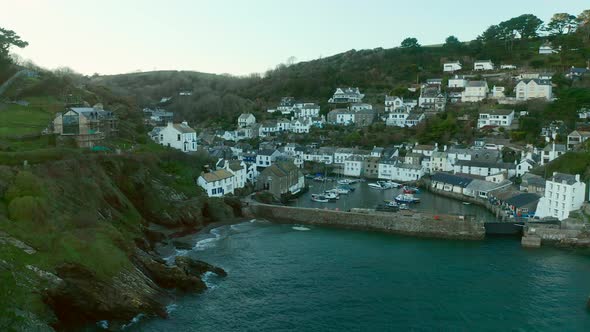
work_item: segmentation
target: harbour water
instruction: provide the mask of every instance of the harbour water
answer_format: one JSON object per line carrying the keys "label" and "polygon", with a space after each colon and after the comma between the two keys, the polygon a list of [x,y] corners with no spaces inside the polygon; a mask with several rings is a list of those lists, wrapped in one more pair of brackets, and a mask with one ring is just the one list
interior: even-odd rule
{"label": "harbour water", "polygon": [[[311,194],[321,193],[327,189],[330,189],[338,185],[334,182],[329,182],[325,184],[321,182],[309,181],[309,191],[294,201],[289,203],[289,205],[300,207],[336,209],[346,211],[352,208],[374,208],[379,204],[383,204],[384,200],[391,200],[396,196],[402,192],[402,188],[395,188],[383,190],[377,190],[369,187],[367,182],[356,183],[350,186],[356,190],[347,195],[340,195],[340,199],[336,201],[327,203],[319,203],[311,200]],[[410,208],[421,212],[461,215],[471,215],[482,221],[496,221],[496,217],[483,207],[475,205],[466,205],[459,201],[445,197],[435,195],[425,190],[421,190],[416,196],[420,198],[420,203],[411,205]]]}
{"label": "harbour water", "polygon": [[202,294],[180,297],[171,309],[170,319],[143,320],[129,327],[130,331],[401,331],[408,330],[477,331],[590,331],[590,314],[585,307],[590,288],[590,257],[550,248],[524,250],[515,238],[496,238],[472,242],[419,239],[383,234],[307,226],[280,225],[260,220],[218,228],[206,239],[186,254],[222,267],[229,273],[224,279],[209,274],[206,279],[211,288]]}

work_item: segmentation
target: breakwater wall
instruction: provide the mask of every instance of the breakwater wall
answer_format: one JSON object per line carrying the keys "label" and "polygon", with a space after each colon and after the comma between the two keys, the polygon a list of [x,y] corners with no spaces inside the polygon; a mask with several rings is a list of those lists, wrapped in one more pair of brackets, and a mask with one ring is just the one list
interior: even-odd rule
{"label": "breakwater wall", "polygon": [[[590,248],[590,231],[586,229],[585,225],[581,224],[575,224],[571,225],[564,222],[560,225],[545,225],[531,224],[525,226],[522,242],[523,246],[532,247],[539,247],[543,245],[578,248]],[[526,242],[534,243],[534,245],[525,245]]]}
{"label": "breakwater wall", "polygon": [[485,236],[485,230],[483,222],[474,220],[466,220],[459,216],[435,215],[420,213],[392,213],[358,209],[350,212],[318,209],[280,206],[260,204],[255,203],[245,207],[244,215],[256,218],[268,219],[274,222],[296,224],[328,226],[342,228],[375,231],[420,237],[467,240],[482,240]]}

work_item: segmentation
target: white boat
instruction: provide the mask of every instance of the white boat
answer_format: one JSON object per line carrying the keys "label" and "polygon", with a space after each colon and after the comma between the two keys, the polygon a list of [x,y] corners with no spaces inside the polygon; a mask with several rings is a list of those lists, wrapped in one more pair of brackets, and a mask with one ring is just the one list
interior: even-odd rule
{"label": "white boat", "polygon": [[420,201],[420,199],[416,197],[412,194],[400,194],[395,197],[395,201],[399,203],[419,203]]}
{"label": "white boat", "polygon": [[311,200],[315,202],[324,203],[330,202],[329,201],[329,200],[326,196],[318,194],[312,194],[311,196]]}
{"label": "white boat", "polygon": [[323,196],[330,201],[334,201],[339,199],[339,197],[338,193],[334,191],[334,189],[330,190],[325,191]]}
{"label": "white boat", "polygon": [[357,181],[353,179],[340,179],[342,180],[338,180],[337,183],[343,185],[348,185],[356,183]]}
{"label": "white boat", "polygon": [[398,206],[400,210],[409,210],[409,208],[407,204],[399,204],[399,206]]}
{"label": "white boat", "polygon": [[383,190],[388,189],[384,187],[378,182],[376,183],[369,183],[368,186],[373,189]]}

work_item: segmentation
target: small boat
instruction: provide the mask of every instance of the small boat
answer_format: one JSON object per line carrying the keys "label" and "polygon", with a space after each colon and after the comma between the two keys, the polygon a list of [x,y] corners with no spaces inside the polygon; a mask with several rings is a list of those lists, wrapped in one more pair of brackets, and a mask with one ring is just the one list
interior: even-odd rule
{"label": "small boat", "polygon": [[415,198],[413,194],[400,194],[395,197],[395,201],[399,203],[419,203],[420,201],[420,199],[416,197]]}
{"label": "small boat", "polygon": [[329,201],[329,200],[326,196],[318,194],[312,194],[311,196],[311,200],[315,202],[324,203],[330,202]]}
{"label": "small boat", "polygon": [[343,179],[336,181],[339,183],[337,184],[344,185],[348,185],[356,183],[357,181],[353,179]]}
{"label": "small boat", "polygon": [[471,203],[469,202],[463,202],[463,205],[471,205]]}
{"label": "small boat", "polygon": [[376,183],[369,183],[368,186],[372,189],[383,190],[388,189],[384,187],[378,182]]}
{"label": "small boat", "polygon": [[334,189],[330,190],[328,190],[324,192],[323,196],[330,201],[334,201],[339,199],[339,197],[338,193],[334,191]]}
{"label": "small boat", "polygon": [[314,181],[323,182],[327,181],[325,180],[327,179],[321,176],[317,176],[313,178]]}
{"label": "small boat", "polygon": [[402,188],[404,193],[409,194],[415,194],[420,192],[419,188],[415,187],[407,186],[405,186]]}
{"label": "small boat", "polygon": [[336,188],[343,189],[344,189],[348,191],[348,192],[352,192],[356,189],[355,188],[347,184],[341,184]]}
{"label": "small boat", "polygon": [[399,210],[409,210],[409,208],[407,204],[401,204],[397,207],[399,207]]}
{"label": "small boat", "polygon": [[399,211],[399,207],[396,205],[397,206],[392,206],[385,204],[381,204],[377,206],[375,210],[377,211],[384,212],[395,212]]}
{"label": "small boat", "polygon": [[333,188],[334,192],[335,192],[339,195],[346,195],[350,193],[350,190],[344,188],[338,187],[334,189]]}
{"label": "small boat", "polygon": [[395,208],[399,207],[398,203],[394,201],[390,201],[386,203],[386,206],[391,207],[397,207]]}

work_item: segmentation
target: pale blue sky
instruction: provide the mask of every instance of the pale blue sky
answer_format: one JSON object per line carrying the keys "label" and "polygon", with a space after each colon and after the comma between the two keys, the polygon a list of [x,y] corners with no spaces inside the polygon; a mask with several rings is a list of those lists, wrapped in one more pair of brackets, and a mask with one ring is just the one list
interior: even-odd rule
{"label": "pale blue sky", "polygon": [[414,36],[423,44],[440,44],[448,35],[455,35],[461,40],[473,39],[490,25],[526,13],[535,14],[546,22],[554,12],[568,12],[576,15],[590,6],[590,2],[578,0],[538,0],[450,1],[422,0],[418,1],[370,0],[294,0],[290,1],[254,0],[142,0],[3,0],[0,16],[0,26],[14,30],[30,43],[29,47],[16,53],[44,67],[51,68],[66,66],[85,74],[99,73],[108,74],[167,69],[190,70],[215,73],[245,74],[265,71],[293,56],[300,62],[349,50],[381,47],[388,48],[397,46],[405,37]]}

